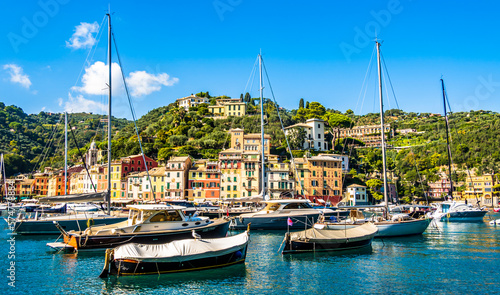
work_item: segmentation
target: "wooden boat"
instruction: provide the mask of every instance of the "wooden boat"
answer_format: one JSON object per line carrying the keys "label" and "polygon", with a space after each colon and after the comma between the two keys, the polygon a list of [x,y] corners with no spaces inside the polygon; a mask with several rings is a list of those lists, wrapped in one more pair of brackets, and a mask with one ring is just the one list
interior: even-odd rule
{"label": "wooden boat", "polygon": [[333,230],[323,226],[316,225],[312,228],[303,231],[295,232],[287,232],[283,242],[285,244],[281,254],[311,252],[334,251],[352,250],[371,246],[371,243],[378,230],[376,226],[371,223],[365,223],[365,224],[342,230]]}
{"label": "wooden boat", "polygon": [[213,239],[205,239],[194,234],[195,238],[179,240],[164,244],[156,245],[150,245],[130,243],[111,249],[106,249],[105,264],[100,277],[105,279],[109,275],[126,276],[135,275],[160,274],[191,271],[223,267],[244,262],[246,257],[249,240],[249,226],[246,232],[233,236]]}
{"label": "wooden boat", "polygon": [[[64,242],[48,243],[47,245],[52,248],[58,250],[62,249],[75,251],[90,250],[103,250],[109,248],[113,248],[126,243],[161,244],[175,240],[183,239],[192,237],[192,230],[206,238],[217,238],[226,236],[229,226],[229,219],[219,219],[211,220],[207,217],[187,217],[183,212],[186,208],[181,206],[157,205],[128,205],[129,211],[129,215],[128,220],[114,224],[102,226],[93,226],[89,227],[84,231],[71,231],[67,232],[56,223],[64,238]],[[70,246],[74,249],[68,248]]]}

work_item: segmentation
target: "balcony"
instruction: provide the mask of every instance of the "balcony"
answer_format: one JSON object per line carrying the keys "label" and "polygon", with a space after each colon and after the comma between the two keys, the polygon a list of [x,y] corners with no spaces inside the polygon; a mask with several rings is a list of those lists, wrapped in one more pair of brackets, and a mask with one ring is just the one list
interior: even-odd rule
{"label": "balcony", "polygon": [[255,191],[253,190],[257,191],[259,189],[255,186],[248,186],[244,188],[248,191]]}

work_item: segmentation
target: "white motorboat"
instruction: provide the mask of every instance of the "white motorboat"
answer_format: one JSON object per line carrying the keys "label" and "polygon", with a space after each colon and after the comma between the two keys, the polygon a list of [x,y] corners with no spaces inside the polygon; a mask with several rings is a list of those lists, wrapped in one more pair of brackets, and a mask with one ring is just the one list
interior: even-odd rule
{"label": "white motorboat", "polygon": [[309,200],[303,199],[278,199],[274,200],[264,201],[265,207],[257,212],[241,214],[241,215],[233,220],[230,227],[234,229],[246,229],[248,224],[251,223],[252,229],[284,229],[291,228],[304,229],[306,226],[309,227],[322,215],[328,216],[337,214],[336,210],[326,209],[314,209]]}
{"label": "white motorboat", "polygon": [[487,212],[487,210],[481,208],[475,207],[470,204],[463,203],[454,201],[447,201],[433,204],[437,209],[429,216],[438,221],[482,221],[484,217]]}

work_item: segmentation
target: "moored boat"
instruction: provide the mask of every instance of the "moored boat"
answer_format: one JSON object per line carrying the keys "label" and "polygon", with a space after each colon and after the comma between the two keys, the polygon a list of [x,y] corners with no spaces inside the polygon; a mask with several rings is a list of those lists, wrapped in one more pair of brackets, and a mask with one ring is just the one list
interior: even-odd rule
{"label": "moored boat", "polygon": [[369,222],[374,224],[377,227],[378,231],[375,236],[377,238],[394,237],[414,235],[421,235],[428,227],[430,225],[431,219],[424,216],[417,218],[413,218],[406,214],[396,214],[389,218],[384,218],[381,216],[374,215],[366,219],[361,211],[352,210],[348,219],[343,220],[339,220],[336,222],[325,222],[324,219],[317,223],[328,229],[335,230],[340,230],[348,228],[353,228]]}
{"label": "moored boat", "polygon": [[371,246],[371,243],[378,230],[376,226],[371,223],[365,223],[365,224],[342,230],[334,230],[317,224],[312,228],[303,231],[295,232],[287,232],[283,242],[284,246],[281,254],[301,253],[306,252],[343,251],[359,249]]}
{"label": "moored boat", "polygon": [[484,217],[488,210],[472,206],[471,204],[461,203],[454,201],[444,201],[446,202],[436,203],[436,209],[430,216],[434,219],[438,221],[482,221]]}
{"label": "moored boat", "polygon": [[309,201],[305,199],[277,199],[275,200],[264,201],[265,207],[259,211],[252,213],[241,214],[239,217],[234,219],[231,225],[231,228],[236,229],[245,229],[250,222],[252,225],[252,229],[282,229],[293,228],[302,229],[306,226],[310,227],[313,224],[318,220],[319,216],[324,215],[329,216],[334,215],[336,216],[339,212],[329,209],[317,209],[313,208]]}
{"label": "moored boat", "polygon": [[64,238],[64,242],[47,243],[47,245],[52,248],[58,250],[63,249],[68,250],[68,246],[71,246],[73,251],[92,250],[102,250],[107,248],[111,248],[128,243],[160,244],[176,240],[188,238],[192,236],[192,230],[206,238],[217,238],[226,236],[229,226],[229,219],[219,219],[211,220],[207,217],[196,217],[184,215],[185,207],[180,206],[158,205],[128,205],[129,211],[129,215],[128,220],[114,224],[101,226],[91,226],[83,231],[71,231],[67,232],[58,225],[57,225]]}
{"label": "moored boat", "polygon": [[193,233],[194,238],[173,241],[165,244],[153,245],[130,243],[111,249],[106,249],[105,265],[100,277],[104,278],[110,275],[125,276],[134,275],[161,274],[200,270],[223,267],[245,262],[249,240],[249,227],[246,232],[233,236],[210,239],[206,239]]}

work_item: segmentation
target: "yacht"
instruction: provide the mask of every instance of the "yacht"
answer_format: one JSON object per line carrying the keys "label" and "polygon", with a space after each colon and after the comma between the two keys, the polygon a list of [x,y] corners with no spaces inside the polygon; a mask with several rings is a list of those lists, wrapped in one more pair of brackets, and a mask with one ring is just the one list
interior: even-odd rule
{"label": "yacht", "polygon": [[454,201],[444,201],[444,202],[433,204],[437,209],[429,216],[438,221],[482,221],[484,217],[487,212],[485,209],[472,206],[471,204],[461,203]]}
{"label": "yacht", "polygon": [[329,209],[314,209],[309,200],[303,199],[275,199],[277,200],[262,201],[265,205],[264,208],[256,212],[242,214],[233,220],[230,226],[231,228],[244,230],[251,222],[251,229],[283,229],[292,228],[303,229],[306,227],[311,227],[318,218],[319,216],[324,215],[328,216],[337,214],[336,211]]}
{"label": "yacht", "polygon": [[66,231],[56,224],[64,238],[64,242],[47,243],[47,245],[53,249],[62,250],[78,251],[85,250],[103,250],[107,248],[111,248],[128,243],[155,244],[161,244],[181,239],[191,238],[193,230],[203,238],[218,238],[226,236],[229,226],[229,219],[219,219],[211,220],[207,217],[186,216],[184,213],[186,207],[181,206],[161,205],[128,205],[129,211],[129,215],[127,220],[115,224],[99,226],[91,226],[83,231]]}

